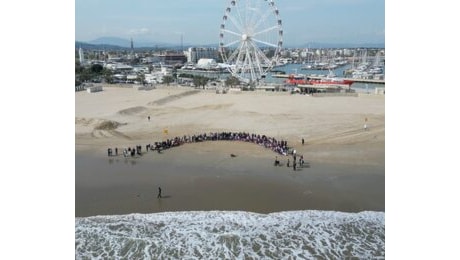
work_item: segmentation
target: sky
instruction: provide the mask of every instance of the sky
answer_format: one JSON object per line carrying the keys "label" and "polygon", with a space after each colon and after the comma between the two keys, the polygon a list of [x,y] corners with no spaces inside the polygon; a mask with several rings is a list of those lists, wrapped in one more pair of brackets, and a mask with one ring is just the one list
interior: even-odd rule
{"label": "sky", "polygon": [[[153,42],[180,43],[182,38],[183,43],[202,44],[213,44],[219,42],[219,29],[226,7],[230,6],[230,0],[175,0],[171,1],[155,0],[75,0],[75,40],[86,42],[102,37],[117,37],[127,39],[133,38],[134,42]],[[278,9],[283,25],[283,37],[284,45],[301,45],[309,42],[358,44],[365,43],[371,43],[376,44],[385,43],[385,0],[279,0],[274,2]],[[265,0],[249,0],[262,2]]]}

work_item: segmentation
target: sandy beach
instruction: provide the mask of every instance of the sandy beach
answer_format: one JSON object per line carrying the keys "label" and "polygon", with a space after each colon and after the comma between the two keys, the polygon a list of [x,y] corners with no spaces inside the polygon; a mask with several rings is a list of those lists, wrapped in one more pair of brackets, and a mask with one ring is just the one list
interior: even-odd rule
{"label": "sandy beach", "polygon": [[[312,209],[347,211],[356,212],[366,210],[385,211],[385,95],[361,94],[357,97],[314,97],[306,95],[292,95],[286,92],[230,92],[226,94],[218,94],[213,90],[198,90],[173,86],[164,86],[151,90],[112,86],[104,86],[103,91],[95,93],[75,92],[76,198],[76,216],[83,216],[189,210],[241,210],[259,212]],[[167,150],[160,154],[152,151],[146,152],[145,145],[177,136],[200,134],[212,132],[246,132],[264,135],[288,141],[288,145],[296,149],[298,155],[303,155],[309,166],[294,170],[285,166],[288,158],[256,144],[234,141],[211,141],[187,144]],[[143,156],[124,158],[120,149],[142,145]],[[120,148],[119,156],[107,157],[107,148]],[[158,185],[162,187],[164,199],[156,199]],[[284,165],[279,167],[273,167],[276,155]],[[367,130],[362,129],[367,124]]]}

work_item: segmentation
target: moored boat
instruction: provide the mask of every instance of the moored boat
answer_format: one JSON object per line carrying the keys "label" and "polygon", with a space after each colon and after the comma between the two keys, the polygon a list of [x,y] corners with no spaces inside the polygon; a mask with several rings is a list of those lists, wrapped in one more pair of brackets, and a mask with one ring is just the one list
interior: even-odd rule
{"label": "moored boat", "polygon": [[353,82],[355,81],[346,79],[333,77],[317,78],[312,78],[307,76],[303,78],[297,77],[293,76],[295,75],[290,75],[286,81],[285,82],[289,84],[298,85],[347,85],[349,88]]}

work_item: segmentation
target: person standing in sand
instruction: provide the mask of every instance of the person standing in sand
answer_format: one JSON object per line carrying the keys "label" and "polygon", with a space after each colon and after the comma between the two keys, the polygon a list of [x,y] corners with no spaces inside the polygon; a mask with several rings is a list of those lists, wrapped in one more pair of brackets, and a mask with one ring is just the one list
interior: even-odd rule
{"label": "person standing in sand", "polygon": [[162,198],[161,191],[162,193],[161,187],[158,187],[158,194],[157,198]]}

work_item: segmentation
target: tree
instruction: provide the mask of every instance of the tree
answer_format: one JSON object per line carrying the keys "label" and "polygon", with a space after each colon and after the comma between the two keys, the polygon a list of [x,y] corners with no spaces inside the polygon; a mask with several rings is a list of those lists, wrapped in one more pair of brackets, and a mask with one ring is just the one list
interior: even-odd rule
{"label": "tree", "polygon": [[240,80],[236,77],[235,76],[232,76],[228,77],[225,81],[225,85],[228,86],[233,86],[238,85],[240,84]]}
{"label": "tree", "polygon": [[204,88],[204,87],[207,83],[209,80],[209,78],[202,76],[195,76],[193,79],[193,84],[198,87],[203,86],[203,90]]}
{"label": "tree", "polygon": [[79,75],[79,77],[80,81],[85,82],[85,81],[89,81],[92,77],[92,73],[90,68],[84,68]]}
{"label": "tree", "polygon": [[75,74],[80,74],[84,68],[77,59],[75,62]]}
{"label": "tree", "polygon": [[142,73],[138,73],[137,75],[137,79],[136,79],[140,84],[144,84],[145,82],[145,75]]}
{"label": "tree", "polygon": [[104,68],[102,73],[104,77],[104,79],[106,83],[111,84],[114,82],[113,77],[113,72],[109,69]]}
{"label": "tree", "polygon": [[167,84],[169,87],[169,83],[174,82],[174,78],[172,76],[168,75],[166,75],[165,77],[164,75],[162,82],[163,80],[163,84]]}
{"label": "tree", "polygon": [[103,67],[101,64],[95,64],[91,65],[90,69],[93,74],[101,74],[104,68]]}

